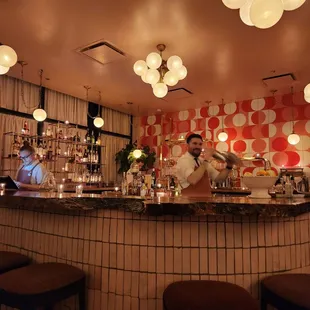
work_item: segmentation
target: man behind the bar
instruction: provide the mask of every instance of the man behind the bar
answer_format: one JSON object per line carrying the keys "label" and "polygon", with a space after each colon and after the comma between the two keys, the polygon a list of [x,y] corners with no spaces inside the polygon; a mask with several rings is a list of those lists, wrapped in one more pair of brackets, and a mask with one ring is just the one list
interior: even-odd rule
{"label": "man behind the bar", "polygon": [[[223,182],[228,176],[234,163],[233,159],[228,156],[227,165],[221,172],[217,171],[207,160],[199,158],[202,151],[203,140],[201,136],[197,134],[192,134],[186,139],[188,151],[184,155],[180,157],[177,163],[177,173],[176,173],[182,192],[182,196],[195,197],[206,197],[211,196],[211,191],[210,178],[216,182]],[[205,157],[210,159],[216,151],[211,148],[205,149]]]}

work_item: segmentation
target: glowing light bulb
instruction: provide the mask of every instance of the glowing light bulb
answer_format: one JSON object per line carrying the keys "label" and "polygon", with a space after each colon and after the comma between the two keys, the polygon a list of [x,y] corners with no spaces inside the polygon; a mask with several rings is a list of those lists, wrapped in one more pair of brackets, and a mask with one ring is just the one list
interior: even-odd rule
{"label": "glowing light bulb", "polygon": [[178,56],[173,56],[169,57],[169,58],[167,62],[167,66],[170,71],[172,71],[177,70],[181,68],[183,64],[182,59]]}
{"label": "glowing light bulb", "polygon": [[137,159],[141,157],[142,155],[142,151],[138,149],[137,149],[133,151],[133,156]]}
{"label": "glowing light bulb", "polygon": [[240,17],[243,22],[244,23],[249,26],[254,26],[254,25],[251,19],[250,14],[250,9],[252,5],[253,1],[254,0],[247,0],[245,4],[241,7],[239,13]]}
{"label": "glowing light bulb", "polygon": [[104,120],[100,117],[96,116],[93,122],[93,123],[95,127],[100,128],[104,125]]}
{"label": "glowing light bulb", "polygon": [[162,63],[162,58],[158,53],[154,52],[152,52],[147,56],[146,61],[147,66],[151,69],[158,69]]}
{"label": "glowing light bulb", "polygon": [[305,2],[307,0],[282,0],[283,4],[283,6],[284,10],[289,11],[291,11],[297,9],[302,6]]}
{"label": "glowing light bulb", "polygon": [[10,47],[6,45],[1,45],[0,48],[0,65],[6,67],[11,67],[15,65],[17,61],[17,55],[15,51]]}
{"label": "glowing light bulb", "polygon": [[1,75],[5,74],[9,71],[10,67],[0,66],[0,75]]}
{"label": "glowing light bulb", "polygon": [[294,133],[290,134],[288,137],[288,141],[291,145],[295,145],[299,143],[300,142],[300,138],[299,135],[298,135]]}
{"label": "glowing light bulb", "polygon": [[161,98],[165,97],[166,96],[168,92],[168,88],[166,84],[162,83],[158,83],[153,86],[153,92],[156,97]]}
{"label": "glowing light bulb", "polygon": [[146,62],[142,60],[139,60],[135,62],[133,69],[136,74],[140,76],[141,76],[148,70]]}
{"label": "glowing light bulb", "polygon": [[218,137],[219,141],[224,142],[228,139],[228,134],[226,132],[223,132],[219,133]]}
{"label": "glowing light bulb", "polygon": [[164,83],[168,85],[169,86],[174,86],[178,83],[179,79],[178,80],[178,75],[177,73],[172,71],[169,71],[165,74],[164,79]]}
{"label": "glowing light bulb", "polygon": [[46,111],[40,108],[39,109],[35,109],[33,113],[33,115],[34,119],[38,121],[39,122],[41,122],[45,120],[47,116],[47,115]]}

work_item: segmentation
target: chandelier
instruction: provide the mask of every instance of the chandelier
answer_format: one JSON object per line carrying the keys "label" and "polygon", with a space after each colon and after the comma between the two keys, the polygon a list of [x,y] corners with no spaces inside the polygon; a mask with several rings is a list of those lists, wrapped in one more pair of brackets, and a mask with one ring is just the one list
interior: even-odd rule
{"label": "chandelier", "polygon": [[141,77],[142,81],[151,85],[153,89],[153,93],[156,97],[161,98],[165,97],[168,92],[168,86],[175,86],[179,80],[183,80],[187,75],[187,69],[183,64],[182,59],[178,56],[173,56],[169,57],[167,61],[162,58],[162,53],[166,47],[163,43],[156,46],[159,53],[155,52],[150,53],[145,60],[147,61],[141,60],[136,61],[133,67],[134,72]]}
{"label": "chandelier", "polygon": [[285,10],[286,11],[291,11],[297,9],[303,5],[306,0],[222,0],[225,6],[231,9],[239,9],[239,14],[241,19],[246,25],[250,26],[254,26],[261,29],[266,29],[271,27],[275,25],[281,18]]}
{"label": "chandelier", "polygon": [[9,71],[10,67],[14,66],[16,64],[17,60],[17,55],[15,51],[10,47],[6,45],[1,45],[0,43],[0,75],[6,74]]}

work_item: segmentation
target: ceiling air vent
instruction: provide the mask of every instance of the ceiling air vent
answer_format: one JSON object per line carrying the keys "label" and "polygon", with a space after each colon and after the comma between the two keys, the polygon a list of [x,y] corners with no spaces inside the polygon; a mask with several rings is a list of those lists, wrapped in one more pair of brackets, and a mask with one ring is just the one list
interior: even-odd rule
{"label": "ceiling air vent", "polygon": [[292,83],[296,81],[296,79],[293,73],[288,73],[286,74],[285,74],[274,76],[267,77],[262,79],[264,85],[270,89],[280,89],[292,85]]}
{"label": "ceiling air vent", "polygon": [[189,90],[185,88],[181,87],[183,88],[177,88],[169,90],[167,95],[166,98],[168,100],[175,100],[182,99],[190,97],[190,96],[194,94]]}
{"label": "ceiling air vent", "polygon": [[101,40],[81,48],[77,49],[77,52],[90,58],[98,62],[103,65],[115,62],[115,61],[119,61],[125,58],[125,53],[111,44],[105,41]]}

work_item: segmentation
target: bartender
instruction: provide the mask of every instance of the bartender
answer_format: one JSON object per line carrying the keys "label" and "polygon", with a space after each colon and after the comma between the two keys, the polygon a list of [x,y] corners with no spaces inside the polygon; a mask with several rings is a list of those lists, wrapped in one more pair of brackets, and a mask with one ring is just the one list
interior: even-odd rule
{"label": "bartender", "polygon": [[[190,134],[187,139],[187,152],[179,158],[176,168],[176,174],[178,178],[182,193],[182,196],[203,197],[211,196],[211,191],[210,178],[216,182],[223,182],[228,176],[235,161],[228,154],[227,167],[220,172],[215,169],[207,160],[201,159],[199,157],[202,151],[203,139],[199,134]],[[205,150],[207,157],[211,157],[216,151],[211,148]]]}
{"label": "bartender", "polygon": [[22,160],[22,164],[20,166],[17,171],[15,183],[19,189],[26,190],[31,190],[35,191],[40,189],[45,181],[48,174],[47,170],[44,165],[37,160],[35,156],[35,149],[26,142],[20,149],[20,159]]}

